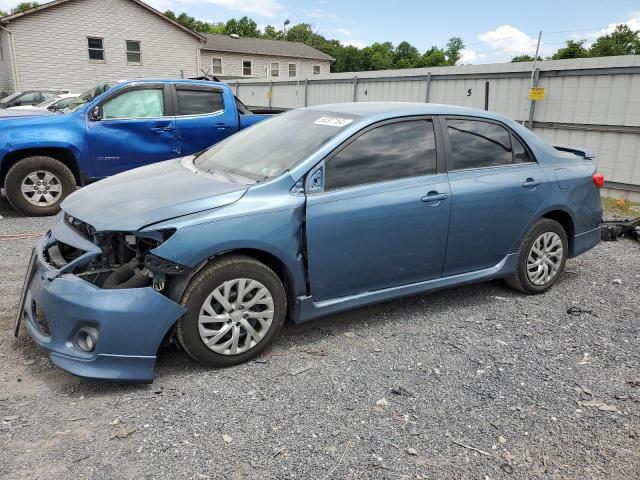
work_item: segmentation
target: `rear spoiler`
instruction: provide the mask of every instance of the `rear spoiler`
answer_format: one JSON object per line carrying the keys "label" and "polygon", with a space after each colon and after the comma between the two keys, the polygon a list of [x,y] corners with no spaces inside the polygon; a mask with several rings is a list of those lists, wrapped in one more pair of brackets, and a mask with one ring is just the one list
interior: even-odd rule
{"label": "rear spoiler", "polygon": [[553,145],[554,148],[559,151],[572,154],[578,156],[582,157],[585,159],[595,159],[595,154],[592,150],[580,147],[574,147],[562,145]]}

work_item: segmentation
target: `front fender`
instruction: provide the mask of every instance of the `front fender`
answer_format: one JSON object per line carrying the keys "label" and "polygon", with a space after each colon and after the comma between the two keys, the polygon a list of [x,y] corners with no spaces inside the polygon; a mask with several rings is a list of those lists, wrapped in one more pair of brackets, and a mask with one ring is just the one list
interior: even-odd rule
{"label": "front fender", "polygon": [[248,249],[262,251],[280,260],[291,274],[296,294],[306,292],[304,266],[302,258],[301,229],[303,212],[302,208],[289,209],[227,218],[180,227],[176,231],[168,240],[152,251],[155,255],[188,267],[193,268],[213,257],[232,251]]}
{"label": "front fender", "polygon": [[2,120],[0,122],[0,163],[9,155],[22,151],[41,151],[45,153],[47,149],[63,149],[69,151],[73,156],[78,164],[78,169],[85,171],[88,176],[92,176],[93,170],[91,166],[86,164],[88,148],[84,118],[78,114],[35,117],[26,117]]}

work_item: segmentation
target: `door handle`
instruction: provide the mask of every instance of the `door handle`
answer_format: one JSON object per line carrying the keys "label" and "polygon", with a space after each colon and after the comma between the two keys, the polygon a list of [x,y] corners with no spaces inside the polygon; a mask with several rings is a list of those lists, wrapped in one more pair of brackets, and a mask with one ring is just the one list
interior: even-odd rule
{"label": "door handle", "polygon": [[221,130],[225,130],[229,128],[229,125],[228,125],[224,123],[216,123],[215,126],[216,129]]}
{"label": "door handle", "polygon": [[543,183],[540,181],[538,181],[532,178],[528,178],[522,183],[522,187],[529,188],[540,186]]}
{"label": "door handle", "polygon": [[421,200],[423,202],[437,202],[445,200],[448,198],[448,194],[444,193],[440,193],[436,191],[430,191],[427,195],[422,197]]}
{"label": "door handle", "polygon": [[167,126],[165,127],[151,127],[151,131],[157,132],[160,133],[174,130],[174,128]]}

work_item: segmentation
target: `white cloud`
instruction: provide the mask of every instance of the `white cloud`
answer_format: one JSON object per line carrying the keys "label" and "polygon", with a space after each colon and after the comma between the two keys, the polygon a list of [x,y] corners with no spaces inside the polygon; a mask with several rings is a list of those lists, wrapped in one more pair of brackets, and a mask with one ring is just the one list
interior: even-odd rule
{"label": "white cloud", "polygon": [[492,48],[506,55],[514,56],[526,54],[532,55],[535,54],[537,40],[516,28],[509,25],[502,25],[495,29],[477,36],[481,41],[487,44]]}
{"label": "white cloud", "polygon": [[351,30],[343,28],[340,28],[336,29],[336,31],[344,36],[349,37],[350,37],[354,34],[353,33]]}
{"label": "white cloud", "polygon": [[472,64],[476,62],[482,55],[480,55],[474,51],[469,49],[464,49],[462,50],[461,51],[461,56],[459,62],[461,64]]}
{"label": "white cloud", "polygon": [[345,46],[353,46],[358,48],[361,49],[369,45],[366,42],[354,40],[343,40],[342,39],[341,44]]}
{"label": "white cloud", "polygon": [[283,14],[285,10],[284,6],[277,0],[144,0],[156,9],[163,10],[170,9],[177,10],[184,9],[187,5],[206,4],[221,6],[233,11],[249,14],[254,14],[269,17],[274,17]]}

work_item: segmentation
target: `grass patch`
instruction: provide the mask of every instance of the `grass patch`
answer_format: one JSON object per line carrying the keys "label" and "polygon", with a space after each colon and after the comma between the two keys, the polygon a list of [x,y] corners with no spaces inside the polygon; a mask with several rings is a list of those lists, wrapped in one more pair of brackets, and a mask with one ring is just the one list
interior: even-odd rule
{"label": "grass patch", "polygon": [[624,203],[617,199],[605,197],[603,197],[602,202],[604,210],[622,215],[632,217],[636,217],[640,216],[640,203],[624,200]]}

